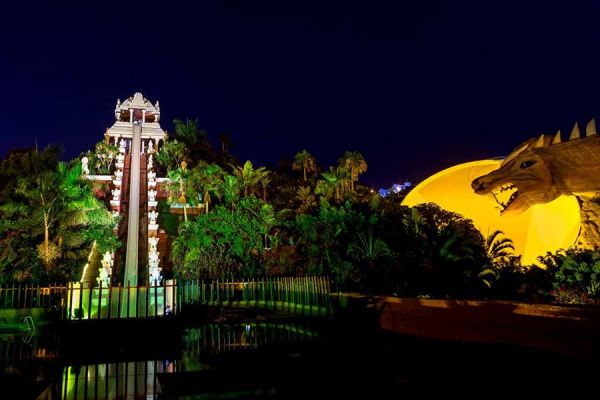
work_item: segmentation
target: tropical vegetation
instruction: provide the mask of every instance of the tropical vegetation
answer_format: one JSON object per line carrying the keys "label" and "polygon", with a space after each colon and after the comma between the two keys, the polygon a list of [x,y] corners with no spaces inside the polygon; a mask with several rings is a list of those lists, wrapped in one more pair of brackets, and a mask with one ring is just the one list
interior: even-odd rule
{"label": "tropical vegetation", "polygon": [[[170,179],[163,187],[168,197],[158,206],[162,224],[171,236],[172,276],[185,279],[243,278],[288,275],[330,275],[336,290],[353,290],[375,294],[452,298],[493,298],[574,303],[595,303],[600,297],[600,250],[571,249],[544,256],[539,261],[545,268],[522,265],[511,240],[498,230],[483,237],[468,219],[432,204],[425,204],[410,208],[402,205],[403,191],[382,197],[372,188],[362,184],[360,178],[369,168],[364,156],[356,151],[345,151],[334,166],[320,165],[315,157],[306,150],[299,151],[291,161],[283,161],[272,170],[249,161],[239,162],[230,152],[232,139],[225,133],[219,135],[219,147],[213,149],[206,131],[199,129],[198,120],[174,120],[174,129],[156,155],[160,175]],[[114,250],[120,246],[115,232],[118,222],[107,209],[107,187],[82,179],[78,161],[59,162],[60,148],[49,147],[41,151],[33,150],[11,151],[0,163],[0,279],[5,282],[22,281],[39,283],[77,279],[93,244],[103,251]],[[86,155],[95,174],[109,174],[113,168],[118,149],[103,142]]]}

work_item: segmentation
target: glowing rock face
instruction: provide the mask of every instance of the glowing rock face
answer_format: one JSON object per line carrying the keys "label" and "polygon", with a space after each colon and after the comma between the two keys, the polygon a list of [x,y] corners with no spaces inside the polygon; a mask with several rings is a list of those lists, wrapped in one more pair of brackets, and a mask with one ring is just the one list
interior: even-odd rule
{"label": "glowing rock face", "polygon": [[501,160],[483,160],[458,165],[444,170],[433,175],[415,187],[404,199],[403,205],[412,206],[423,203],[434,203],[447,210],[458,213],[472,220],[484,237],[497,230],[503,231],[505,235],[513,240],[516,254],[521,255],[523,264],[536,264],[537,257],[549,251],[553,252],[561,248],[567,248],[573,245],[577,239],[580,227],[580,214],[579,205],[575,196],[562,196],[549,203],[536,205],[521,214],[501,216],[498,204],[491,196],[482,196],[475,194],[471,186],[472,180],[499,168]]}

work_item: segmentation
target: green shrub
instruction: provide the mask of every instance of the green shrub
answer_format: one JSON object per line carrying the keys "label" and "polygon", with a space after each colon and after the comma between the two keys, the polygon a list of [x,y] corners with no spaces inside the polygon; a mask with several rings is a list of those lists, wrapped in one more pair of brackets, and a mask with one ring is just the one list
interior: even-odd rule
{"label": "green shrub", "polygon": [[569,249],[559,251],[553,254],[549,254],[539,259],[551,271],[555,271],[552,284],[553,288],[552,294],[555,298],[557,302],[573,304],[592,303],[596,303],[600,302],[600,250]]}

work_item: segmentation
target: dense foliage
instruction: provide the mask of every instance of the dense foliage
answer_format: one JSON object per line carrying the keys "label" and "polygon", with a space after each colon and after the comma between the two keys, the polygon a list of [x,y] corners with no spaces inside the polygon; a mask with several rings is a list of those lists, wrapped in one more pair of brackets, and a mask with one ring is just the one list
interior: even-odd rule
{"label": "dense foliage", "polygon": [[[600,296],[600,251],[571,249],[542,257],[540,261],[545,268],[521,265],[511,241],[498,230],[484,238],[469,220],[429,203],[410,208],[401,205],[404,193],[392,193],[384,198],[360,183],[360,175],[367,171],[368,165],[361,153],[345,151],[336,165],[323,168],[309,151],[303,149],[291,159],[283,159],[275,169],[256,167],[250,160],[240,164],[229,152],[233,142],[225,132],[219,135],[219,150],[211,146],[205,131],[199,130],[197,120],[175,121],[175,132],[169,135],[156,157],[160,175],[171,178],[164,187],[169,199],[159,202],[161,225],[171,235],[171,256],[175,276],[186,279],[242,278],[289,275],[329,275],[336,289],[406,296],[468,298],[493,298],[571,303],[597,303]],[[79,163],[58,163],[59,148],[50,147],[41,152],[32,150],[11,152],[0,163],[0,276],[3,281],[21,280],[38,282],[72,279],[79,275],[93,242],[103,251],[119,247],[114,231],[117,223],[100,200],[108,188],[92,188],[89,182],[80,178]],[[93,152],[86,153],[93,174],[111,173],[118,148],[100,142]],[[183,208],[182,213],[170,213],[171,207]]]}
{"label": "dense foliage", "polygon": [[552,289],[551,294],[561,303],[579,304],[580,303],[593,303],[600,304],[600,251],[589,251],[578,249],[570,249],[565,251],[560,251],[554,254],[548,254],[541,259],[549,271],[553,272]]}
{"label": "dense foliage", "polygon": [[0,278],[4,281],[24,281],[31,280],[35,282],[62,281],[79,278],[82,268],[94,242],[102,252],[119,246],[113,231],[117,223],[104,204],[95,197],[90,181],[81,178],[80,164],[68,165],[58,161],[59,150],[50,146],[43,151],[31,150],[11,153],[1,162],[2,180],[0,211]]}

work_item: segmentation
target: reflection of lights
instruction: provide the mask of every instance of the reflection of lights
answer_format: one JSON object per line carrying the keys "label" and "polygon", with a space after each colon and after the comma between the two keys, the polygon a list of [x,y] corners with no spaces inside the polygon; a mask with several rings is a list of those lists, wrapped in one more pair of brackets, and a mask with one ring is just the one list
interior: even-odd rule
{"label": "reflection of lights", "polygon": [[35,358],[40,359],[50,360],[56,358],[56,354],[47,350],[46,348],[37,348],[34,355]]}
{"label": "reflection of lights", "polygon": [[249,333],[251,329],[251,327],[248,323],[247,325],[246,323],[245,328],[246,333]]}

